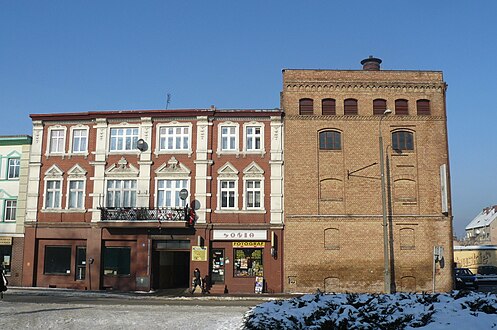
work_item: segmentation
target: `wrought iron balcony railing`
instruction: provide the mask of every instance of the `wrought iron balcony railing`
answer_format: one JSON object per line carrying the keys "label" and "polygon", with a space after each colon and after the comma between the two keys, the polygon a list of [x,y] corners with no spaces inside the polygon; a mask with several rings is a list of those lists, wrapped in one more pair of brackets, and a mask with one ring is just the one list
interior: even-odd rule
{"label": "wrought iron balcony railing", "polygon": [[114,221],[118,220],[131,221],[179,221],[188,221],[187,217],[186,217],[189,211],[188,208],[100,208],[102,221]]}

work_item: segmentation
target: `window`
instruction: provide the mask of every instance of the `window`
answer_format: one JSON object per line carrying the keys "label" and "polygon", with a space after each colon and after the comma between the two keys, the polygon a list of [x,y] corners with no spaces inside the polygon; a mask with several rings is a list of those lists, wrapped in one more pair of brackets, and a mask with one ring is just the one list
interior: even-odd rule
{"label": "window", "polygon": [[344,101],[344,115],[357,115],[358,113],[358,103],[356,99],[347,99],[345,100]]}
{"label": "window", "polygon": [[11,267],[12,249],[12,245],[0,245],[0,264],[4,266],[5,274],[10,275],[11,273]]}
{"label": "window", "polygon": [[221,129],[221,150],[226,151],[236,151],[237,149],[237,141],[236,126],[222,126]]}
{"label": "window", "polygon": [[86,247],[85,247],[80,246],[76,247],[76,280],[84,280],[86,277]]}
{"label": "window", "polygon": [[232,180],[223,180],[219,182],[221,186],[220,188],[221,200],[221,209],[231,209],[236,208],[236,181]]}
{"label": "window", "polygon": [[181,200],[179,196],[179,192],[183,189],[187,189],[188,180],[182,179],[184,180],[158,180],[157,184],[158,188],[157,207],[184,207],[185,201]]}
{"label": "window", "polygon": [[5,203],[4,216],[4,220],[7,221],[15,221],[16,219],[16,215],[17,201],[15,200],[6,200]]}
{"label": "window", "polygon": [[259,180],[247,180],[246,183],[246,205],[247,209],[250,209],[261,208],[261,181]]}
{"label": "window", "polygon": [[336,131],[324,131],[319,133],[319,146],[320,150],[341,150],[341,133]]}
{"label": "window", "polygon": [[299,114],[302,115],[313,115],[313,100],[308,98],[304,98],[299,100]]}
{"label": "window", "polygon": [[136,207],[136,180],[108,180],[107,183],[107,207]]}
{"label": "window", "polygon": [[159,148],[161,151],[166,150],[170,151],[181,150],[189,150],[190,146],[190,133],[189,135],[190,130],[188,126],[176,126],[172,127],[161,127],[159,131]]}
{"label": "window", "polygon": [[110,130],[111,134],[110,147],[110,151],[128,151],[136,149],[136,144],[138,140],[138,128],[113,128]]}
{"label": "window", "polygon": [[47,180],[46,183],[45,206],[46,209],[56,209],[61,207],[61,181],[59,180]]}
{"label": "window", "polygon": [[104,249],[103,274],[109,276],[130,276],[131,252],[131,247],[105,247]]}
{"label": "window", "polygon": [[52,129],[54,130],[50,130],[50,153],[64,153],[64,148],[65,130],[61,129]]}
{"label": "window", "polygon": [[234,277],[248,277],[263,276],[263,268],[262,249],[234,249]]}
{"label": "window", "polygon": [[395,150],[400,150],[398,151],[407,150],[414,150],[413,134],[412,132],[404,131],[397,131],[392,133],[392,148]]}
{"label": "window", "polygon": [[323,99],[322,102],[322,115],[336,115],[336,103],[334,99],[329,98],[327,99]]}
{"label": "window", "polygon": [[250,126],[246,127],[246,150],[249,151],[256,151],[261,150],[261,127],[259,126]]}
{"label": "window", "polygon": [[374,100],[373,101],[373,115],[383,115],[386,109],[387,109],[387,105],[386,100],[382,99],[376,99]]}
{"label": "window", "polygon": [[19,178],[20,170],[20,159],[16,158],[10,158],[12,159],[8,159],[8,179],[15,179]]}
{"label": "window", "polygon": [[88,130],[84,129],[74,129],[73,131],[72,146],[72,153],[83,153],[87,151],[88,134]]}
{"label": "window", "polygon": [[71,262],[71,246],[45,246],[44,270],[44,274],[63,275],[70,274]]}
{"label": "window", "polygon": [[399,99],[395,101],[395,114],[398,115],[408,115],[408,101],[404,99]]}
{"label": "window", "polygon": [[430,106],[430,101],[425,99],[421,99],[423,100],[417,100],[417,114],[420,115],[430,115],[431,111]]}
{"label": "window", "polygon": [[71,209],[83,209],[84,207],[84,180],[70,180],[69,183],[69,195],[68,208]]}

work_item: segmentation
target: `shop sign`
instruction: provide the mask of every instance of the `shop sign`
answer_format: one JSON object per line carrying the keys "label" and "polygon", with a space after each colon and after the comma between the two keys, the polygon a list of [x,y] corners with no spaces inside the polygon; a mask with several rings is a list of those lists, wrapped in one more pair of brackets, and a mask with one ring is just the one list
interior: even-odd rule
{"label": "shop sign", "polygon": [[197,246],[192,246],[192,261],[207,261],[207,247]]}
{"label": "shop sign", "polygon": [[265,242],[233,242],[233,247],[238,248],[264,248],[265,246]]}
{"label": "shop sign", "polygon": [[267,230],[213,230],[213,240],[238,240],[236,241],[245,240],[252,240],[250,241],[259,240],[267,240]]}
{"label": "shop sign", "polygon": [[0,245],[12,245],[12,237],[0,237]]}

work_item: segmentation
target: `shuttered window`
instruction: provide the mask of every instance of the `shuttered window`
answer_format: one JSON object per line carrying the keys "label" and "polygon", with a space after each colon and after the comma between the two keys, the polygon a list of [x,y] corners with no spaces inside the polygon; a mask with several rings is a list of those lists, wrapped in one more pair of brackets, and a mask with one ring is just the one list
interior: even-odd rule
{"label": "shuttered window", "polygon": [[382,99],[376,99],[374,100],[373,101],[373,115],[383,115],[386,109],[387,109],[387,105],[386,100]]}
{"label": "shuttered window", "polygon": [[417,114],[420,115],[429,115],[431,114],[430,105],[430,101],[425,99],[421,99],[423,100],[417,100]]}
{"label": "shuttered window", "polygon": [[311,99],[305,98],[299,100],[299,114],[302,115],[313,115],[313,100]]}
{"label": "shuttered window", "polygon": [[399,99],[395,101],[395,114],[398,115],[408,115],[408,101],[404,99]]}
{"label": "shuttered window", "polygon": [[358,111],[358,103],[356,99],[347,99],[345,100],[344,101],[344,115],[357,115]]}
{"label": "shuttered window", "polygon": [[336,104],[335,99],[328,98],[322,100],[322,115],[336,115]]}

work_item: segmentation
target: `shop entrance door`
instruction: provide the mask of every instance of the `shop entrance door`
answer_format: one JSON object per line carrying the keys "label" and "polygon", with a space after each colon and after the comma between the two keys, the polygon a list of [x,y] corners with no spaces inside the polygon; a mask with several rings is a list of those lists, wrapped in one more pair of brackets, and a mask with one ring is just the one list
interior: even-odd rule
{"label": "shop entrance door", "polygon": [[211,280],[213,285],[215,284],[219,284],[223,283],[224,285],[225,275],[225,264],[224,249],[212,249],[211,252]]}

